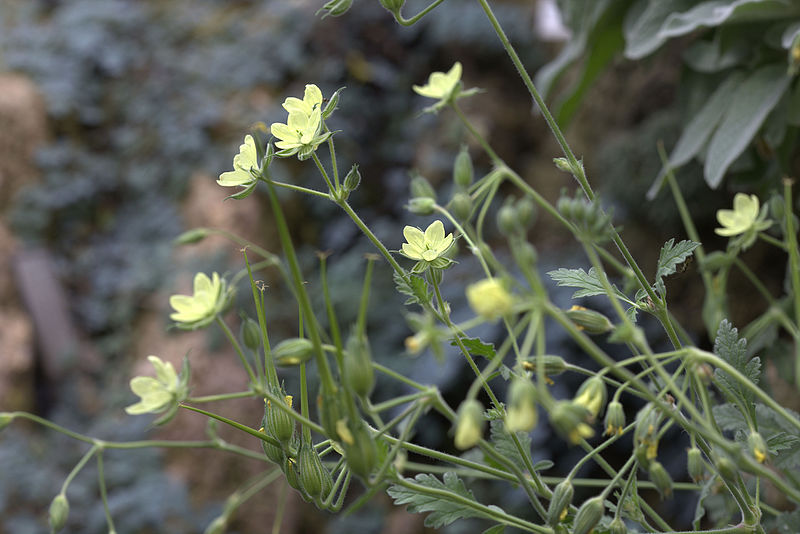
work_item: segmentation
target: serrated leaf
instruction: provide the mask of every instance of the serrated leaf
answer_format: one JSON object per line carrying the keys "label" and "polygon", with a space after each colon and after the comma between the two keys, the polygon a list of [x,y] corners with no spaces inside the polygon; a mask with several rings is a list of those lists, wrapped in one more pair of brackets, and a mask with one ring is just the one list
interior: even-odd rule
{"label": "serrated leaf", "polygon": [[[572,298],[579,298],[606,294],[605,290],[596,270],[592,266],[587,273],[582,268],[574,269],[561,268],[548,272],[547,275],[556,282],[558,287],[572,287],[581,288],[572,295]],[[627,302],[631,301],[612,284],[612,289],[619,298]]]}
{"label": "serrated leaf", "polygon": [[769,113],[773,109],[787,89],[791,80],[784,64],[772,64],[764,66],[753,72],[739,86],[728,103],[728,109],[723,119],[711,138],[706,156],[704,171],[705,180],[712,189],[716,189],[730,166],[749,145]]}
{"label": "serrated leaf", "polygon": [[430,300],[430,292],[426,281],[421,277],[411,274],[407,276],[407,281],[402,278],[396,271],[393,275],[395,286],[398,292],[409,297],[405,302],[404,305],[418,304],[422,305]]}
{"label": "serrated leaf", "polygon": [[784,432],[781,432],[772,436],[768,439],[766,441],[768,449],[771,455],[776,455],[781,451],[788,450],[790,451],[800,446],[800,437],[794,436]]}
{"label": "serrated leaf", "polygon": [[744,431],[750,430],[741,412],[732,403],[726,403],[713,406],[712,410],[713,416],[717,424],[722,430],[731,432]]}
{"label": "serrated leaf", "polygon": [[[489,360],[493,360],[496,355],[493,344],[484,343],[480,338],[461,338],[461,342],[467,349],[471,355],[484,357]],[[451,346],[458,346],[455,340],[451,342]]]}
{"label": "serrated leaf", "polygon": [[[746,339],[739,339],[737,330],[725,319],[719,325],[713,351],[748,378],[752,382],[757,384],[760,376],[760,358],[754,357],[748,361],[746,347],[747,343]],[[746,412],[751,416],[751,420],[755,420],[755,407],[753,401],[753,393],[724,371],[720,369],[715,369],[715,377],[717,385],[730,402],[736,404],[739,409]]]}
{"label": "serrated leaf", "polygon": [[656,279],[661,278],[675,273],[678,266],[689,258],[700,243],[689,240],[682,240],[675,245],[674,238],[666,242],[661,249],[657,265]]}
{"label": "serrated leaf", "polygon": [[[439,528],[447,525],[458,519],[477,517],[486,518],[486,514],[468,505],[448,499],[447,494],[429,495],[420,493],[411,488],[396,484],[389,487],[387,492],[394,501],[394,505],[406,505],[409,512],[416,513],[431,512],[424,521],[425,526]],[[451,494],[477,503],[472,493],[454,473],[448,472],[443,475],[442,482],[433,475],[419,474],[414,479],[416,483],[426,487],[445,491]]]}
{"label": "serrated leaf", "polygon": [[[511,434],[506,430],[504,422],[500,419],[490,421],[490,440],[500,454],[504,457],[514,462],[518,467],[524,471],[526,464],[515,444]],[[520,432],[516,432],[516,436],[530,461],[531,436],[528,433]]]}

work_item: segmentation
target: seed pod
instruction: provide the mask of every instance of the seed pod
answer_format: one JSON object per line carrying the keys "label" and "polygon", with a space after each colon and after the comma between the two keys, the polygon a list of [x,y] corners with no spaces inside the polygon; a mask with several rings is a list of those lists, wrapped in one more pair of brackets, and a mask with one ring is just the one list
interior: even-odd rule
{"label": "seed pod", "polygon": [[344,189],[348,194],[358,188],[361,182],[361,176],[358,164],[354,164],[344,179],[343,184]]}
{"label": "seed pod", "polygon": [[304,442],[301,447],[298,457],[298,468],[300,485],[311,498],[324,498],[327,494],[323,496],[323,489],[328,485],[326,479],[330,479],[331,476],[323,464],[319,456],[310,443]]}
{"label": "seed pod", "polygon": [[769,454],[767,444],[759,432],[751,432],[747,441],[749,450],[758,463],[763,463],[768,460]]}
{"label": "seed pod", "polygon": [[544,355],[539,357],[533,356],[523,361],[521,366],[526,370],[536,372],[538,362],[541,359],[544,370],[545,376],[556,376],[562,374],[566,369],[566,362],[562,357],[553,355]]}
{"label": "seed pod", "polygon": [[579,509],[576,515],[574,522],[573,534],[590,534],[595,527],[599,523],[603,516],[604,512],[604,506],[603,499],[599,496],[590,499],[584,502]]}
{"label": "seed pod", "polygon": [[49,508],[49,521],[52,532],[56,532],[62,529],[66,523],[69,513],[69,503],[64,493],[59,493],[52,501]]}
{"label": "seed pod", "polygon": [[449,209],[457,220],[461,222],[465,222],[468,221],[472,212],[472,201],[471,197],[467,192],[460,191],[455,193],[450,202]]}
{"label": "seed pod", "polygon": [[436,205],[435,199],[427,197],[415,197],[410,199],[407,208],[411,213],[424,216],[433,214],[435,205]]}
{"label": "seed pod", "polygon": [[279,366],[294,366],[307,361],[312,357],[313,349],[313,345],[310,340],[302,338],[292,338],[279,342],[272,350],[272,354],[275,364]]}
{"label": "seed pod", "polygon": [[615,517],[609,525],[609,534],[627,534],[628,530],[623,520],[619,517]]}
{"label": "seed pod", "polygon": [[474,171],[472,161],[470,157],[469,152],[466,146],[462,145],[460,150],[455,160],[453,170],[453,180],[458,187],[465,189],[471,185],[474,177]]}
{"label": "seed pod", "polygon": [[376,445],[366,425],[361,419],[351,427],[351,433],[353,440],[353,444],[348,444],[342,443],[345,458],[350,469],[354,474],[360,477],[363,481],[367,482],[370,474],[375,467],[377,462],[378,453]]}
{"label": "seed pod", "polygon": [[555,430],[571,443],[574,444],[580,443],[583,438],[588,438],[594,436],[594,430],[585,422],[591,418],[591,412],[584,406],[575,403],[571,401],[562,400],[555,403],[550,413],[550,420]]}
{"label": "seed pod", "polygon": [[240,335],[245,346],[252,351],[256,351],[261,345],[261,330],[259,324],[250,317],[244,317],[244,318],[241,324]]}
{"label": "seed pod", "polygon": [[[268,441],[261,440],[262,448],[268,460],[278,465],[282,465],[285,457],[283,449]],[[266,412],[262,420],[262,425],[259,431],[264,433],[264,426],[266,423]]]}
{"label": "seed pod", "polygon": [[466,450],[478,444],[482,437],[485,424],[485,420],[483,416],[483,407],[481,403],[473,398],[463,401],[458,410],[457,416],[454,442],[456,447],[461,450]]}
{"label": "seed pod", "polygon": [[588,334],[594,335],[608,333],[614,329],[613,323],[603,314],[594,310],[591,310],[581,306],[574,305],[564,313],[568,318],[577,325],[579,329],[584,331]]}
{"label": "seed pod", "polygon": [[330,392],[322,391],[317,398],[317,405],[320,421],[328,438],[339,441],[338,433],[337,422],[346,418],[346,407],[345,402],[342,396],[344,394],[342,389]]}
{"label": "seed pod", "polygon": [[693,447],[687,450],[687,472],[695,483],[699,483],[706,478],[705,462],[703,460],[701,451],[697,447]]}
{"label": "seed pod", "polygon": [[603,435],[621,435],[626,424],[626,420],[623,406],[619,401],[614,400],[608,405],[604,422],[606,429]]}
{"label": "seed pod", "polygon": [[[273,406],[271,401],[267,399],[265,411],[265,432],[274,438],[285,446],[290,443],[295,431],[295,419],[285,411],[280,408]],[[292,409],[292,397],[284,394],[280,388],[274,386],[273,391],[273,395],[283,398],[287,406]]]}
{"label": "seed pod", "polygon": [[497,219],[497,224],[498,228],[503,235],[508,237],[517,234],[519,231],[519,225],[516,211],[511,203],[507,202],[498,210]]}
{"label": "seed pod", "polygon": [[552,497],[547,512],[547,524],[554,527],[566,518],[574,493],[574,488],[569,479],[565,479],[554,488]]}
{"label": "seed pod", "polygon": [[353,392],[363,398],[368,397],[372,391],[375,381],[370,348],[366,336],[353,332],[347,340],[343,363],[343,377],[346,384]]}
{"label": "seed pod", "polygon": [[301,486],[297,469],[297,463],[293,458],[285,457],[281,465],[282,470],[290,487],[302,492],[303,491]]}
{"label": "seed pod", "polygon": [[526,378],[514,377],[509,388],[507,416],[505,421],[507,429],[511,432],[529,432],[537,425],[538,415],[536,403],[537,392],[534,384]]}
{"label": "seed pod", "polygon": [[575,396],[573,402],[588,409],[593,419],[597,417],[605,405],[607,394],[607,390],[603,379],[599,376],[593,376],[583,382]]}
{"label": "seed pod", "polygon": [[650,463],[648,472],[651,480],[653,482],[661,497],[663,499],[672,495],[672,490],[673,482],[669,474],[660,462],[655,460]]}

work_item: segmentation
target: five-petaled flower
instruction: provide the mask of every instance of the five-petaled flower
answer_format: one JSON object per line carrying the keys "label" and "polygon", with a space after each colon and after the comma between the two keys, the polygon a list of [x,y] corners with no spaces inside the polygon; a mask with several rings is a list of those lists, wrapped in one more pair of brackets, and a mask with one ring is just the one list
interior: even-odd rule
{"label": "five-petaled flower", "polygon": [[734,198],[733,210],[721,209],[717,211],[717,220],[723,227],[715,229],[715,233],[722,236],[730,237],[742,235],[739,241],[743,250],[749,248],[755,241],[759,232],[767,229],[772,225],[772,221],[767,219],[767,206],[759,207],[759,198],[755,195],[749,195],[742,193],[737,193]]}
{"label": "five-petaled flower", "polygon": [[322,93],[316,85],[308,84],[302,100],[295,97],[288,97],[282,105],[289,115],[286,123],[273,123],[270,128],[272,135],[278,139],[275,146],[281,150],[275,154],[279,156],[286,157],[297,154],[300,159],[308,159],[319,145],[327,140],[331,133],[321,133],[322,125]]}
{"label": "five-petaled flower", "polygon": [[260,170],[255,142],[251,135],[247,135],[244,140],[244,143],[240,145],[239,152],[233,159],[233,170],[222,173],[217,181],[219,185],[227,187],[232,187],[236,186],[249,187],[255,183],[260,174]]}
{"label": "five-petaled flower", "polygon": [[495,278],[488,278],[467,286],[466,295],[468,303],[475,313],[486,320],[494,320],[507,314],[511,311],[513,303],[513,298],[506,288],[502,281]]}
{"label": "five-petaled flower", "polygon": [[445,235],[444,227],[441,220],[436,220],[428,226],[424,232],[418,228],[406,225],[403,232],[407,242],[402,245],[401,251],[407,258],[418,261],[412,271],[417,273],[426,271],[429,267],[442,269],[449,267],[453,262],[444,256],[455,241],[452,234]]}
{"label": "five-petaled flower", "polygon": [[210,279],[205,273],[197,273],[193,282],[194,292],[192,296],[184,295],[172,295],[169,300],[171,307],[175,310],[169,317],[182,329],[196,329],[208,325],[228,304],[230,297],[225,281],[215,272]]}
{"label": "five-petaled flower", "polygon": [[462,68],[460,62],[456,62],[453,66],[447,73],[441,72],[434,72],[430,74],[427,84],[422,86],[414,85],[413,90],[418,94],[425,97],[439,100],[436,104],[425,109],[426,112],[436,112],[443,107],[452,103],[457,99],[474,94],[480,90],[474,88],[466,91],[462,90],[462,84],[461,80]]}
{"label": "five-petaled flower", "polygon": [[130,382],[131,390],[140,397],[140,401],[125,408],[126,412],[132,415],[162,412],[174,406],[186,396],[185,385],[174,369],[171,363],[163,361],[156,356],[150,355],[148,359],[156,370],[156,377],[136,376]]}

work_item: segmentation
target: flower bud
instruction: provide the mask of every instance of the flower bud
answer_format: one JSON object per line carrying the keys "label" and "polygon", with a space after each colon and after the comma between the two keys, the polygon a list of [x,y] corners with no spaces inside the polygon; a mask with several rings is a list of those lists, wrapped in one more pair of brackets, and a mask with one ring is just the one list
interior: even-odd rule
{"label": "flower bud", "polygon": [[307,361],[312,357],[313,345],[310,340],[302,338],[291,338],[281,342],[272,349],[273,360],[277,366],[295,366]]}
{"label": "flower bud", "polygon": [[579,329],[584,331],[588,334],[601,334],[609,332],[614,329],[614,326],[606,316],[599,312],[577,305],[573,305],[570,309],[565,312],[568,318],[577,325]]}
{"label": "flower bud", "polygon": [[343,442],[342,447],[344,451],[344,456],[351,471],[366,482],[370,474],[377,464],[378,453],[376,445],[365,423],[359,419],[351,428],[352,443],[350,444]]}
{"label": "flower bud", "polygon": [[594,430],[585,422],[591,417],[591,413],[586,407],[570,401],[561,400],[555,403],[550,414],[551,423],[559,434],[566,438],[570,443],[575,444],[580,443],[582,438],[588,438],[594,436]]}
{"label": "flower bud", "polygon": [[472,201],[471,197],[467,192],[460,191],[456,192],[450,202],[449,209],[457,220],[464,222],[469,220],[472,210]]}
{"label": "flower bud", "polygon": [[208,525],[204,531],[204,534],[223,534],[227,528],[228,524],[227,516],[221,515],[216,518]]}
{"label": "flower bud", "polygon": [[497,219],[497,225],[500,232],[506,237],[514,235],[519,232],[519,225],[516,211],[511,203],[507,202],[498,210]]}
{"label": "flower bud", "polygon": [[428,197],[415,197],[410,199],[407,208],[410,212],[417,215],[426,216],[434,213],[434,208],[436,204],[435,199]]}
{"label": "flower bud", "polygon": [[352,0],[331,0],[322,6],[321,10],[326,12],[322,16],[323,19],[327,16],[340,16],[348,11],[352,4]]}
{"label": "flower bud", "polygon": [[648,470],[650,479],[654,484],[662,499],[671,496],[673,483],[672,479],[663,466],[659,461],[655,460],[651,462]]}
{"label": "flower bud", "polygon": [[553,355],[544,355],[540,356],[534,356],[522,361],[522,368],[528,371],[536,372],[538,363],[541,360],[545,375],[548,376],[556,376],[562,374],[566,369],[566,362],[562,357]]}
{"label": "flower bud", "polygon": [[245,317],[241,323],[240,336],[242,339],[245,346],[252,351],[256,351],[261,345],[262,338],[261,337],[261,330],[259,324],[250,317]]}
{"label": "flower bud", "polygon": [[59,493],[52,501],[49,508],[49,522],[52,532],[56,532],[62,529],[66,523],[69,513],[69,503],[64,493]]}
{"label": "flower bud", "polygon": [[606,430],[605,430],[604,435],[621,435],[626,424],[626,419],[624,409],[621,403],[616,400],[614,400],[608,405],[604,422]]}
{"label": "flower bud", "polygon": [[503,283],[498,278],[488,278],[467,286],[466,291],[466,295],[469,305],[477,315],[488,321],[493,320],[506,315],[511,312],[513,301],[512,297],[508,292]]}
{"label": "flower bud", "polygon": [[574,488],[569,479],[565,479],[554,488],[553,494],[547,512],[547,522],[551,527],[555,527],[559,523],[565,519],[569,511],[574,493]]}
{"label": "flower bud", "polygon": [[584,502],[579,509],[575,517],[572,534],[590,534],[595,527],[599,523],[603,516],[604,512],[604,506],[603,499],[599,496],[590,499]]}
{"label": "flower bud", "polygon": [[702,481],[706,478],[705,462],[703,460],[701,451],[695,446],[687,450],[687,469],[688,473],[694,482],[698,483]]}
{"label": "flower bud", "polygon": [[588,409],[593,419],[597,417],[602,410],[605,404],[607,396],[607,390],[603,379],[599,376],[593,376],[585,381],[580,387],[575,396],[573,402]]}
{"label": "flower bud", "polygon": [[173,242],[175,246],[182,245],[194,244],[203,240],[210,234],[210,230],[206,228],[195,228],[184,232],[177,237]]}
{"label": "flower bud", "polygon": [[381,5],[388,10],[394,14],[398,14],[400,10],[404,4],[405,0],[380,0]]}
{"label": "flower bud", "polygon": [[436,194],[434,189],[427,179],[420,175],[417,174],[412,177],[410,184],[410,195],[412,199],[419,198],[425,198],[436,199]]}
{"label": "flower bud", "polygon": [[628,530],[623,520],[619,517],[615,517],[609,525],[609,534],[627,534]]}
{"label": "flower bud", "polygon": [[768,459],[769,455],[767,444],[759,432],[751,432],[747,441],[749,451],[759,463],[763,463]]}
{"label": "flower bud", "polygon": [[324,391],[324,387],[323,390],[317,397],[317,405],[320,421],[328,438],[338,441],[339,437],[337,425],[338,421],[346,418],[346,408],[345,402],[342,396],[344,394],[342,388],[335,391]]}
{"label": "flower bud", "polygon": [[353,333],[347,341],[343,359],[343,378],[348,387],[355,393],[361,397],[367,398],[372,391],[375,381],[370,348],[366,336]]}
{"label": "flower bud", "polygon": [[[283,448],[276,445],[269,441],[263,440],[261,442],[262,448],[268,460],[280,466],[284,460],[285,456]],[[266,412],[262,419],[261,427],[258,431],[265,432],[264,427],[266,423]]]}
{"label": "flower bud", "polygon": [[290,487],[302,492],[303,490],[300,481],[297,469],[297,463],[293,458],[285,457],[281,465],[282,470]]}
{"label": "flower bud", "polygon": [[[285,446],[289,444],[294,434],[295,428],[295,419],[285,411],[273,405],[269,398],[266,402],[265,417],[265,432],[274,438]],[[273,394],[282,398],[288,407],[292,409],[292,396],[285,395],[279,387],[273,387]]]}
{"label": "flower bud", "polygon": [[514,247],[513,253],[517,262],[523,269],[526,268],[534,269],[538,261],[538,254],[535,247],[531,243],[523,242]]}
{"label": "flower bud", "polygon": [[321,114],[321,118],[324,120],[328,119],[337,108],[340,98],[340,93],[346,88],[342,87],[333,93],[330,97]]}
{"label": "flower bud", "polygon": [[322,463],[321,459],[310,443],[304,442],[301,447],[298,457],[298,462],[299,478],[300,484],[307,494],[314,499],[320,498],[324,499],[327,495],[327,493],[323,495],[323,490],[327,487],[332,487],[331,475]]}
{"label": "flower bud", "polygon": [[567,158],[563,157],[556,157],[558,158],[553,158],[553,162],[559,171],[565,172],[572,173],[572,169]]}
{"label": "flower bud", "polygon": [[461,450],[466,450],[478,444],[482,437],[485,424],[485,420],[483,416],[483,407],[480,402],[474,399],[464,400],[458,410],[454,442],[456,447]]}
{"label": "flower bud", "polygon": [[[344,179],[343,184],[344,189],[348,194],[358,188],[361,182],[361,175],[358,169],[358,164],[354,164]],[[353,0],[346,0],[351,1]]]}
{"label": "flower bud", "polygon": [[532,200],[527,197],[522,197],[516,202],[515,207],[518,223],[523,230],[529,228],[535,220],[537,212],[536,207]]}
{"label": "flower bud", "polygon": [[455,160],[453,171],[453,180],[458,187],[465,189],[471,185],[474,177],[474,171],[472,161],[470,157],[469,152],[466,146],[462,145],[460,150]]}
{"label": "flower bud", "polygon": [[534,384],[526,378],[514,377],[509,388],[508,399],[508,406],[506,420],[506,428],[511,432],[529,432],[537,425],[538,415],[536,401],[537,392]]}

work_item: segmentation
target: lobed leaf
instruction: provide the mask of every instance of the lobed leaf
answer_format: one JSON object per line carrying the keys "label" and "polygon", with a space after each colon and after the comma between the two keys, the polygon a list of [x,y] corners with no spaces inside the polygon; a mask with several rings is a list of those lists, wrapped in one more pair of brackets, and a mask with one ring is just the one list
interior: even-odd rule
{"label": "lobed leaf", "polygon": [[[571,298],[579,298],[606,294],[604,287],[594,267],[587,272],[581,268],[575,269],[560,268],[549,272],[546,274],[560,286],[581,288],[573,294]],[[617,297],[629,303],[629,301],[627,297],[613,285],[611,286]]]}

